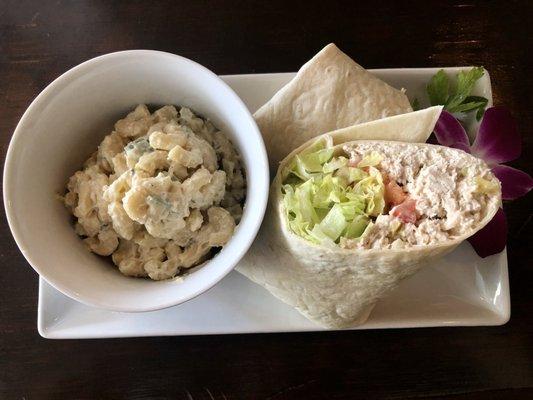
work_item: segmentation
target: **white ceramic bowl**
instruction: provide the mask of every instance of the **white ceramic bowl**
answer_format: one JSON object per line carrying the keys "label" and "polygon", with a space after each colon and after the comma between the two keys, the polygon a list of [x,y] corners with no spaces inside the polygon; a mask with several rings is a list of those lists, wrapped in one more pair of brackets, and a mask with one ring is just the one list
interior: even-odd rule
{"label": "white ceramic bowl", "polygon": [[[139,50],[114,53],[92,59],[70,70],[51,83],[31,104],[19,122],[9,146],[4,169],[4,201],[9,225],[21,252],[36,271],[55,288],[74,299],[92,306],[119,311],[138,312],[160,309],[184,302],[209,289],[231,271],[249,248],[261,224],[268,197],[268,162],[263,141],[252,116],[237,95],[213,73],[195,62],[179,56],[163,52]],[[55,194],[64,192],[67,180],[82,164],[111,130],[114,123],[140,103],[162,105],[170,104],[187,106],[210,119],[228,134],[241,153],[247,176],[247,197],[242,219],[233,237],[217,255],[182,281],[155,281],[125,277],[108,261],[89,252],[74,231],[69,214]]]}

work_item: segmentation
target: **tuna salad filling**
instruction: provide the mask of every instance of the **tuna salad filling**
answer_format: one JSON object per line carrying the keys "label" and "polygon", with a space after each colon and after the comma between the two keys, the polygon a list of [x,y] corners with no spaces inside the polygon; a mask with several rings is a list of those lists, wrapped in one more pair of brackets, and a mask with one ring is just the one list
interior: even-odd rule
{"label": "tuna salad filling", "polygon": [[137,277],[146,277],[156,280],[171,278],[204,261],[229,241],[240,218],[245,197],[246,182],[239,154],[228,138],[207,120],[195,115],[190,109],[183,107],[178,110],[173,106],[165,106],[152,113],[142,104],[116,123],[112,132],[104,138],[98,149],[68,181],[64,202],[76,219],[75,229],[92,252],[104,256],[110,256],[122,274]]}
{"label": "tuna salad filling", "polygon": [[483,161],[458,150],[437,146],[415,146],[403,143],[357,142],[334,148],[328,146],[324,139],[294,157],[292,161],[282,172],[283,182],[282,186],[283,204],[287,225],[294,234],[317,244],[352,249],[400,249],[413,246],[431,245],[450,240],[468,233],[484,218],[489,202],[499,202],[500,184]]}

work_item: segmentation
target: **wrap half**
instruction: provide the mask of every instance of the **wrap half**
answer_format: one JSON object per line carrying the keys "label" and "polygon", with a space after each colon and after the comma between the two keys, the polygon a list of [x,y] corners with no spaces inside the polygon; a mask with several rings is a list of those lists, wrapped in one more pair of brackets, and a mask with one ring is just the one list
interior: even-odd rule
{"label": "wrap half", "polygon": [[280,161],[292,150],[314,137],[341,128],[412,111],[408,98],[403,92],[392,87],[363,68],[333,44],[329,44],[299,69],[296,76],[255,113],[254,117],[263,136],[268,151],[271,174],[273,176]]}
{"label": "wrap half", "polygon": [[[455,249],[460,243],[486,225],[492,218],[501,204],[500,184],[483,161],[460,150],[423,143],[431,133],[441,111],[441,106],[378,120],[322,135],[304,144],[283,159],[271,187],[269,204],[262,228],[253,246],[237,269],[251,280],[263,286],[275,296],[295,308],[310,320],[329,328],[352,327],[365,322],[376,302],[399,284],[401,280],[415,273],[421,268]],[[310,181],[316,183],[311,192],[303,191]],[[330,198],[321,190],[329,187],[332,194]],[[332,216],[334,207],[338,211],[337,219]],[[307,201],[311,205],[309,209],[303,210]]]}

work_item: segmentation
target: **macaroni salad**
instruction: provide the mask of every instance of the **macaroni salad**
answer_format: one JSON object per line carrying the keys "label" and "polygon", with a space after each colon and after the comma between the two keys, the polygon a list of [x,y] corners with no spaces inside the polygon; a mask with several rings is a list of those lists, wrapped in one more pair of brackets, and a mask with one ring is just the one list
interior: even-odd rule
{"label": "macaroni salad", "polygon": [[228,138],[209,121],[194,114],[190,109],[183,107],[178,111],[174,106],[164,106],[151,114],[146,105],[139,105],[123,119],[116,123],[113,132],[105,137],[98,149],[68,181],[64,202],[76,219],[75,229],[93,253],[110,257],[124,275],[161,280],[171,278],[204,261],[213,255],[215,249],[223,246],[227,243],[240,219],[246,191],[246,182],[239,154]]}

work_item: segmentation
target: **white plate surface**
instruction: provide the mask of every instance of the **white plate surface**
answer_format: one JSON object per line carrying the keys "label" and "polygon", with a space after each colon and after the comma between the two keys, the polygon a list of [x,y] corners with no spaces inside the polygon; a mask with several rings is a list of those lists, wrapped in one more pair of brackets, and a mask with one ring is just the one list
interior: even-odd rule
{"label": "white plate surface", "polygon": [[[233,271],[210,291],[184,304],[163,310],[144,313],[120,313],[88,307],[61,294],[41,279],[39,289],[38,330],[43,337],[57,339],[176,335],[222,334],[237,333],[313,331],[323,330],[307,320],[296,311],[270,295],[266,290]],[[367,323],[357,329],[456,326],[498,325],[506,323],[510,316],[510,299],[506,252],[484,259],[478,258],[468,243],[464,243],[451,254],[406,280],[386,298],[377,304]],[[235,75],[222,77],[244,101],[252,112],[271,98],[273,94],[293,77],[294,73]],[[391,69],[371,71],[397,88],[405,88],[410,98],[425,99],[424,89],[427,82],[437,69]],[[474,93],[492,99],[490,80],[487,73],[477,84]],[[456,72],[462,68],[446,68],[450,72]]]}

